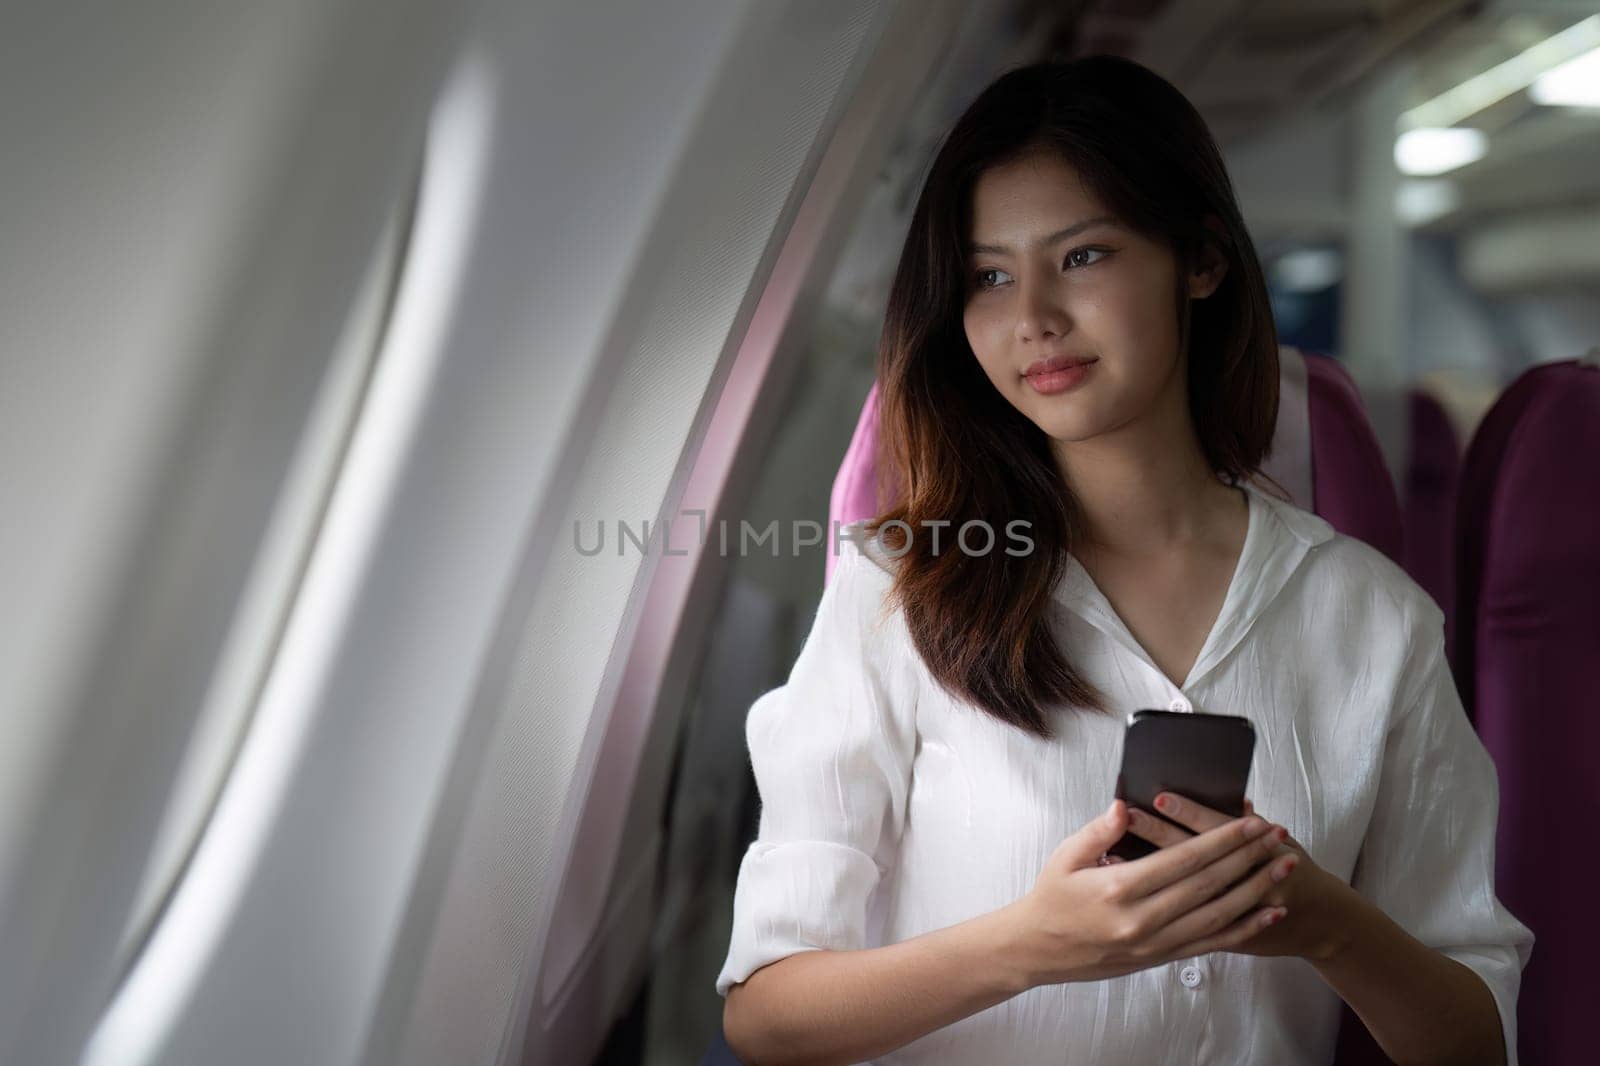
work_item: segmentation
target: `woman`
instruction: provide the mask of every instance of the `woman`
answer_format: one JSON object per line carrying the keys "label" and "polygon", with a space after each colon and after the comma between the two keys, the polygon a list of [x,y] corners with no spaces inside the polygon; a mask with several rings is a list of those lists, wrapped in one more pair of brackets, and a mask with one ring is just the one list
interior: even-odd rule
{"label": "woman", "polygon": [[[926,177],[893,284],[881,347],[882,429],[898,498],[844,553],[789,682],[751,708],[747,737],[762,801],[760,832],[741,863],[730,951],[719,981],[729,1042],[746,1062],[1011,1063],[1326,1063],[1332,1058],[1342,999],[1392,1057],[1401,1062],[1515,1062],[1515,997],[1533,937],[1493,895],[1496,772],[1464,716],[1443,655],[1443,613],[1387,558],[1253,484],[1276,418],[1276,341],[1260,269],[1218,152],[1200,117],[1173,87],[1131,61],[1100,57],[1012,71],[983,93],[952,130]],[[1258,732],[1249,792],[1260,817],[1231,818],[1177,795],[1161,810],[1187,833],[1112,798],[1126,714],[1142,706],[1245,716]],[[1106,860],[1105,851],[1127,831],[1159,848],[1136,861]]]}

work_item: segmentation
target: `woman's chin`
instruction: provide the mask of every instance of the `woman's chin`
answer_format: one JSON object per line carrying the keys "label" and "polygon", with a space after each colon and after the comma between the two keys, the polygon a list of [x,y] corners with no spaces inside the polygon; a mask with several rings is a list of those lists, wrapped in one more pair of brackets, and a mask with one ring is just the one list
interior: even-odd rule
{"label": "woman's chin", "polygon": [[1057,417],[1034,418],[1035,423],[1055,443],[1078,443],[1091,439],[1099,434],[1103,430],[1099,423],[1082,417]]}

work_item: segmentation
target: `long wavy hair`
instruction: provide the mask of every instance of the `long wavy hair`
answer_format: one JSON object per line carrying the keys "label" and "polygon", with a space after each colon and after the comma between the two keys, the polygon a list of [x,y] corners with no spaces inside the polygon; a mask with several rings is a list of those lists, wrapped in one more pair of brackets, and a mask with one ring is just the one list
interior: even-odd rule
{"label": "long wavy hair", "polygon": [[[912,217],[889,296],[878,353],[880,512],[865,528],[900,555],[892,595],[929,670],[946,689],[999,719],[1045,739],[1053,735],[1047,708],[1060,704],[1112,714],[1103,695],[1077,672],[1051,633],[1052,595],[1082,524],[1081,512],[1053,457],[1048,436],[1007,401],[986,377],[964,334],[963,315],[970,290],[966,255],[975,183],[983,171],[1042,149],[1058,153],[1124,224],[1172,249],[1179,267],[1174,309],[1187,358],[1189,409],[1206,461],[1222,480],[1235,485],[1255,474],[1271,442],[1278,401],[1277,339],[1263,275],[1218,148],[1198,112],[1176,88],[1138,63],[1108,55],[1036,64],[1009,71],[981,93],[951,129],[932,162]],[[1026,555],[933,550],[928,536],[908,536],[891,521],[921,530],[926,522],[984,521],[994,530],[1021,519],[1035,545]],[[1207,242],[1221,251],[1229,266],[1219,287],[1205,300],[1190,301],[1182,282]]]}

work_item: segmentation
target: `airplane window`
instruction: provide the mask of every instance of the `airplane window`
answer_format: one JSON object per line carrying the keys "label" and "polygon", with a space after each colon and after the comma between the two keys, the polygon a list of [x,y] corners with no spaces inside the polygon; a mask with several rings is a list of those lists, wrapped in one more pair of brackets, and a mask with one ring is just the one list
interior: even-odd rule
{"label": "airplane window", "polygon": [[273,657],[282,625],[295,595],[378,355],[404,260],[417,197],[415,178],[404,195],[398,198],[380,234],[324,378],[234,624],[219,661],[154,844],[135,907],[119,949],[120,969],[127,967],[158,917],[210,814],[257,701],[263,674]]}
{"label": "airplane window", "polygon": [[1338,350],[1339,287],[1343,268],[1342,252],[1336,247],[1309,245],[1288,248],[1275,257],[1266,249],[1269,291],[1280,342],[1310,351],[1333,352]]}

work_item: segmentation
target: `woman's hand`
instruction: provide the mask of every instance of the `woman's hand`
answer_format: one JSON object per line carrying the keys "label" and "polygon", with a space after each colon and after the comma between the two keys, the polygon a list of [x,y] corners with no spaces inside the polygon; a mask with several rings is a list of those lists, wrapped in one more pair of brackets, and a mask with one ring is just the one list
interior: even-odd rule
{"label": "woman's hand", "polygon": [[1283,915],[1283,907],[1262,906],[1262,900],[1275,885],[1270,873],[1277,844],[1270,825],[1260,818],[1221,819],[1204,831],[1135,861],[1099,864],[1107,849],[1128,830],[1129,808],[1119,800],[1103,815],[1065,839],[1047,861],[1033,889],[1008,909],[1015,923],[1011,939],[1030,986],[1112,977],[1216,950],[1241,950]]}
{"label": "woman's hand", "polygon": [[[1271,845],[1275,855],[1293,857],[1275,862],[1274,867],[1293,862],[1288,874],[1262,897],[1262,905],[1287,907],[1287,919],[1248,941],[1222,950],[1257,956],[1296,956],[1314,960],[1326,958],[1336,950],[1345,923],[1341,917],[1355,890],[1317,865],[1295,838],[1284,832],[1282,842]],[[1155,798],[1159,814],[1202,835],[1236,820],[1189,798],[1165,791]],[[1164,849],[1183,847],[1197,838],[1139,809],[1130,809],[1130,832]],[[1253,804],[1246,799],[1246,817],[1255,816]]]}

